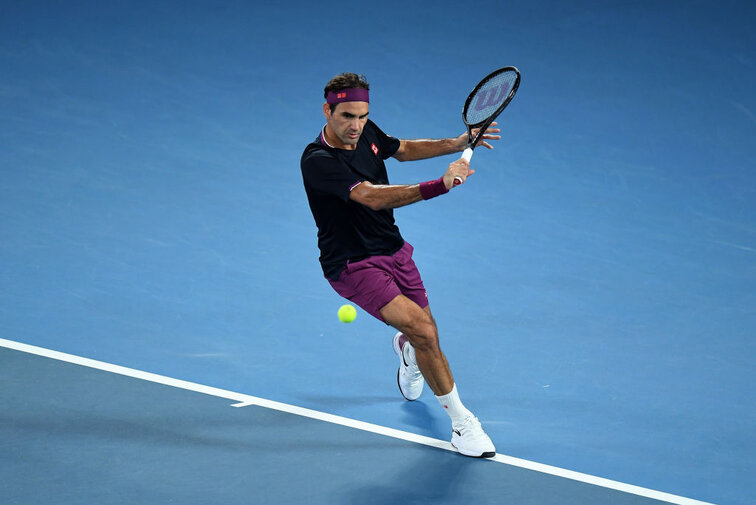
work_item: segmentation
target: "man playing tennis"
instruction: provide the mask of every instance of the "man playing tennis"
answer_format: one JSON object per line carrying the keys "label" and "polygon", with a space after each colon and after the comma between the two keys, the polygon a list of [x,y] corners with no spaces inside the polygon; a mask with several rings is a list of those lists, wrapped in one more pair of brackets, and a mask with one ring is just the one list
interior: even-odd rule
{"label": "man playing tennis", "polygon": [[[315,141],[306,146],[301,159],[301,169],[310,207],[318,229],[318,244],[323,272],[335,291],[375,317],[398,330],[393,340],[393,347],[400,360],[397,378],[400,390],[406,400],[415,400],[421,395],[425,380],[452,420],[452,445],[462,454],[474,457],[494,457],[495,448],[476,417],[462,404],[447,361],[439,346],[438,333],[421,277],[412,259],[412,246],[403,239],[393,217],[393,209],[443,195],[453,188],[455,177],[463,183],[474,172],[463,158],[452,162],[441,177],[435,180],[411,185],[389,185],[384,159],[391,157],[403,161],[425,159],[462,151],[467,146],[467,135],[439,140],[400,140],[386,135],[369,118],[369,85],[365,78],[352,73],[345,73],[332,78],[325,87],[323,111],[327,122]],[[483,139],[500,139],[497,128],[489,128],[484,134]],[[480,144],[492,148],[484,140]]]}

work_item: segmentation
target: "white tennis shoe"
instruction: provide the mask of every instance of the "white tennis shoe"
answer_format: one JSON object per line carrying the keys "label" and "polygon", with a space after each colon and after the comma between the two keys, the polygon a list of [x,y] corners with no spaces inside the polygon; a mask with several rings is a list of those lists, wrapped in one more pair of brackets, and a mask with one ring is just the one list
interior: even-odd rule
{"label": "white tennis shoe", "polygon": [[401,393],[406,400],[413,401],[417,399],[422,393],[425,382],[417,364],[414,349],[407,338],[400,331],[393,337],[393,348],[400,360],[400,365],[397,374],[397,382]]}
{"label": "white tennis shoe", "polygon": [[495,457],[496,452],[495,447],[491,440],[482,428],[481,424],[477,418],[472,415],[465,418],[462,423],[453,425],[451,443],[457,450],[461,454],[472,457],[485,458]]}

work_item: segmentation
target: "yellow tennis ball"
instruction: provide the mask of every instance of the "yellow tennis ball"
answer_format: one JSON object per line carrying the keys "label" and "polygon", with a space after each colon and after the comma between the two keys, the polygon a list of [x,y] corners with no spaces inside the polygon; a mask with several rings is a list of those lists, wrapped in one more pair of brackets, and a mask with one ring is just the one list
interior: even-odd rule
{"label": "yellow tennis ball", "polygon": [[355,320],[356,316],[357,316],[357,312],[354,306],[347,304],[340,306],[338,312],[338,316],[339,320],[345,323],[349,323]]}

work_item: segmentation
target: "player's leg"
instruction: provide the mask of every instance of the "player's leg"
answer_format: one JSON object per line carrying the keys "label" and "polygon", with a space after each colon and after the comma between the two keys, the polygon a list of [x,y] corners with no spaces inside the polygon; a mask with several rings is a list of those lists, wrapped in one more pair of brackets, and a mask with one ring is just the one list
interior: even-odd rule
{"label": "player's leg", "polygon": [[[382,322],[389,324],[382,315],[380,310],[402,294],[400,289],[392,275],[394,263],[394,259],[389,256],[378,256],[348,264],[337,280],[329,280],[332,287],[342,296],[351,301]],[[404,398],[411,401],[421,396],[424,386],[425,380],[417,364],[414,349],[408,342],[407,337],[400,332],[394,338],[393,345],[395,351],[400,358],[400,365],[397,371],[397,381],[400,391]],[[427,305],[427,298],[423,295],[421,302]],[[424,314],[422,310],[416,305],[414,309]]]}
{"label": "player's leg", "polygon": [[384,321],[406,335],[413,348],[418,366],[429,386],[437,396],[448,394],[453,388],[453,378],[446,359],[439,345],[437,328],[428,306],[424,310],[416,303],[403,295],[399,295],[379,310]]}
{"label": "player's leg", "polygon": [[474,457],[493,457],[495,453],[494,445],[484,431],[478,419],[462,404],[447,361],[439,345],[437,328],[428,306],[421,309],[418,304],[403,295],[399,295],[380,310],[383,319],[406,335],[413,347],[417,364],[426,380],[452,421],[452,444],[462,454]]}
{"label": "player's leg", "polygon": [[447,362],[438,344],[438,331],[431,315],[422,281],[411,257],[412,247],[407,244],[393,257],[374,257],[348,264],[337,280],[329,280],[333,288],[342,296],[357,304],[373,316],[405,332],[411,344],[416,345],[419,350],[413,348],[415,361],[408,368],[419,368],[421,372],[418,385],[408,399],[416,399],[422,390],[422,375],[426,375],[429,384],[436,394],[439,401],[451,418],[453,427],[452,444],[463,454],[476,457],[489,457],[495,455],[495,449],[476,418],[461,403]]}

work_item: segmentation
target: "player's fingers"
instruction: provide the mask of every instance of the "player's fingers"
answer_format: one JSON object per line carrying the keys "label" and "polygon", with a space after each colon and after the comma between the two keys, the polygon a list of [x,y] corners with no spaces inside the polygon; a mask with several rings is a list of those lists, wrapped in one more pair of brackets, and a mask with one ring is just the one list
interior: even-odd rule
{"label": "player's fingers", "polygon": [[468,168],[466,172],[467,173],[458,173],[458,174],[454,176],[453,182],[453,186],[457,186],[463,184],[469,176],[475,173],[475,170],[473,169]]}

